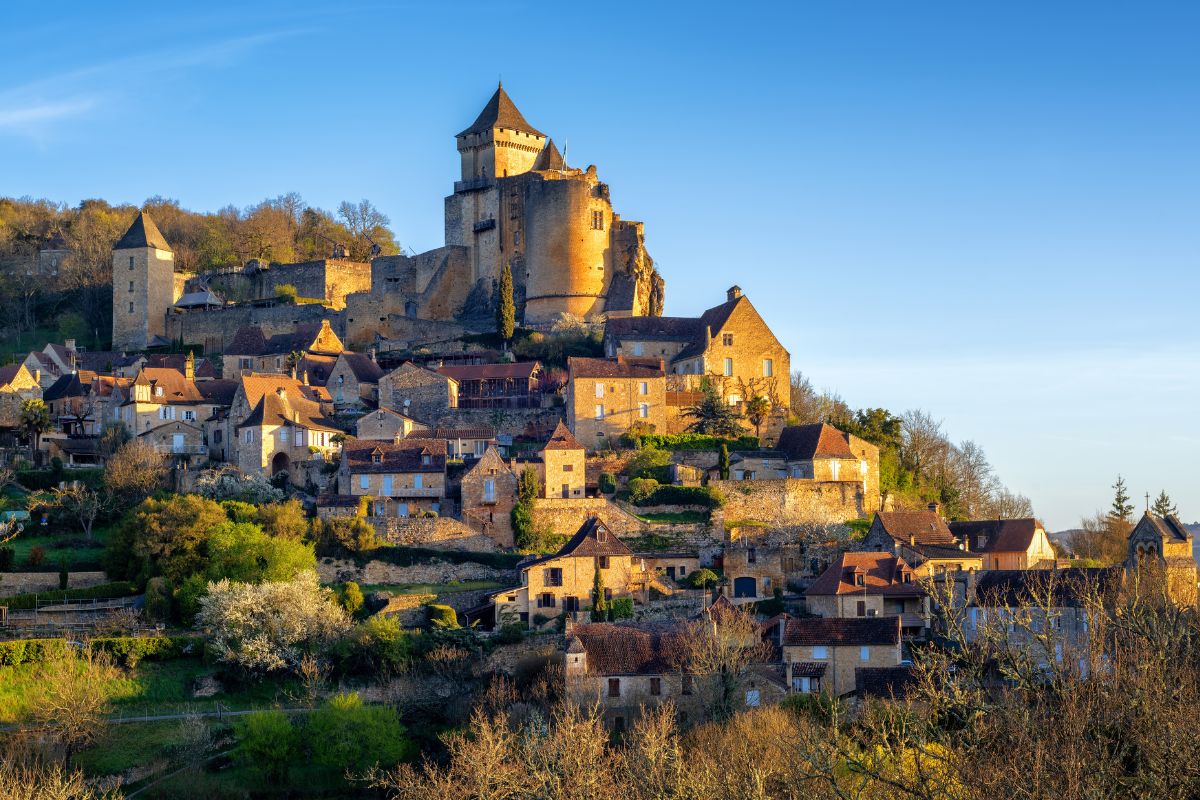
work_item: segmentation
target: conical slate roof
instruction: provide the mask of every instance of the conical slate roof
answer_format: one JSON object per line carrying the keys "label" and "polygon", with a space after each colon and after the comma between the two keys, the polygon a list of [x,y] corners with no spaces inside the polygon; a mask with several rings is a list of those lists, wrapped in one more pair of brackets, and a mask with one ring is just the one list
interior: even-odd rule
{"label": "conical slate roof", "polygon": [[538,136],[545,136],[526,121],[509,96],[500,85],[472,125],[456,135],[462,136],[484,132],[497,127],[520,131]]}
{"label": "conical slate roof", "polygon": [[552,139],[548,139],[546,145],[537,157],[532,168],[534,171],[549,170],[562,170],[566,169],[565,161],[554,143]]}
{"label": "conical slate roof", "polygon": [[151,247],[161,250],[172,252],[170,247],[152,219],[146,212],[142,211],[138,215],[130,227],[114,246],[112,250],[133,249]]}

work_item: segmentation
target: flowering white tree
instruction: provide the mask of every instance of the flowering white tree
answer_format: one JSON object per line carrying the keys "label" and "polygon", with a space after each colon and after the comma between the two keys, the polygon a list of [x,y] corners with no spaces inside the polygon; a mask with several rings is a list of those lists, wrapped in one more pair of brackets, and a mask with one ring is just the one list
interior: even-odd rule
{"label": "flowering white tree", "polygon": [[207,596],[201,598],[197,624],[211,636],[211,649],[220,659],[237,665],[249,671],[266,672],[297,669],[305,655],[320,649],[344,633],[349,628],[349,621],[343,609],[334,602],[331,592],[321,587],[315,572],[306,571],[290,581],[249,584],[223,580],[209,584]]}
{"label": "flowering white tree", "polygon": [[236,500],[257,505],[282,501],[285,494],[273,486],[263,477],[242,472],[232,465],[228,464],[204,470],[197,477],[193,489],[196,494],[219,502],[225,500]]}

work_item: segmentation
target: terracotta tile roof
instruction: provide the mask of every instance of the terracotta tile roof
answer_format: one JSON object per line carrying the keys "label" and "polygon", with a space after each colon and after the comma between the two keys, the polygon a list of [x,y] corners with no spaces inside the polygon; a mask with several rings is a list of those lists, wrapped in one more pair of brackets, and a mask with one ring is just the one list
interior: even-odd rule
{"label": "terracotta tile roof", "polygon": [[856,457],[850,448],[847,434],[828,424],[819,423],[808,425],[785,427],[780,435],[776,449],[784,453],[790,461],[804,461],[822,458],[852,459]]}
{"label": "terracotta tile roof", "polygon": [[[376,440],[348,440],[343,446],[343,457],[350,474],[401,472],[444,472],[446,464],[446,444],[444,440],[423,438],[419,439],[406,439],[396,443]],[[429,463],[424,463],[427,455]]]}
{"label": "terracotta tile roof", "polygon": [[596,675],[620,676],[625,675],[660,675],[678,671],[683,654],[681,631],[673,625],[661,623],[591,623],[575,627],[572,638],[578,640],[586,654],[588,673]]}
{"label": "terracotta tile roof", "polygon": [[[146,357],[143,367],[166,368],[174,369],[183,374],[186,366],[186,354],[153,354]],[[217,377],[214,365],[208,358],[201,357],[194,360],[194,373],[196,378],[213,379]]]}
{"label": "terracotta tile roof", "polygon": [[171,251],[170,247],[152,219],[146,212],[141,211],[125,233],[113,246],[113,250],[133,249],[151,247],[166,251]]}
{"label": "terracotta tile roof", "polygon": [[227,379],[213,379],[196,382],[196,387],[206,402],[212,403],[216,405],[227,406],[231,405],[239,384],[237,380]]}
{"label": "terracotta tile roof", "polygon": [[336,356],[318,353],[305,353],[296,363],[295,371],[296,377],[303,381],[307,379],[309,385],[325,387],[329,379],[337,360]]}
{"label": "terracotta tile roof", "polygon": [[597,517],[589,517],[572,537],[556,553],[537,557],[521,562],[517,567],[524,569],[554,559],[566,557],[576,557],[593,558],[601,556],[633,556],[629,547],[610,531],[608,527]]}
{"label": "terracotta tile roof", "polygon": [[972,604],[981,607],[1018,607],[1029,605],[1034,597],[1044,597],[1048,590],[1058,607],[1071,607],[1079,605],[1086,589],[1098,589],[1103,593],[1117,588],[1124,573],[1124,567],[1120,565],[1114,567],[1094,568],[1081,568],[1073,567],[1054,570],[990,570],[979,573],[975,585],[975,594]]}
{"label": "terracotta tile roof", "polygon": [[439,427],[431,431],[414,431],[408,435],[412,438],[434,438],[448,440],[462,439],[467,440],[493,440],[496,435],[495,429],[489,426],[476,426],[474,427],[450,428]]}
{"label": "terracotta tile roof", "polygon": [[876,513],[876,521],[888,535],[902,544],[909,544],[913,539],[917,544],[957,546],[955,537],[939,514],[933,511],[911,511],[885,512],[881,511]]}
{"label": "terracotta tile roof", "polygon": [[[296,325],[292,331],[265,337],[261,327],[256,325],[244,326],[238,329],[229,345],[225,349],[225,354],[242,356],[285,355],[295,352],[306,353],[312,352],[319,353],[324,351],[310,350],[324,326],[320,323],[306,323]],[[337,351],[325,355],[337,355]]]}
{"label": "terracotta tile roof", "polygon": [[571,432],[567,427],[561,418],[557,424],[547,443],[541,450],[584,450],[585,448]]}
{"label": "terracotta tile roof", "polygon": [[616,359],[606,359],[579,357],[568,357],[568,371],[571,378],[652,378],[663,377],[665,374],[662,362],[658,359],[620,357]]}
{"label": "terracotta tile roof", "polygon": [[317,507],[342,508],[355,508],[359,505],[361,496],[357,495],[324,495],[317,498]]}
{"label": "terracotta tile roof", "polygon": [[915,685],[916,680],[911,668],[906,666],[896,666],[892,667],[859,667],[855,669],[855,691],[860,696],[869,696],[887,698],[901,698]]}
{"label": "terracotta tile roof", "polygon": [[[195,381],[186,379],[183,373],[171,368],[143,367],[134,381],[134,386],[150,386],[150,397],[149,402],[161,404],[200,403],[205,402],[205,398],[198,389]],[[163,394],[157,393],[160,388]]]}
{"label": "terracotta tile roof", "polygon": [[435,370],[440,374],[450,377],[460,382],[482,380],[497,379],[528,380],[534,377],[541,369],[540,362],[524,362],[444,366]]}
{"label": "terracotta tile roof", "polygon": [[956,544],[946,545],[918,544],[914,548],[926,560],[956,560],[973,559],[982,561],[982,554],[965,550]]}
{"label": "terracotta tile roof", "polygon": [[967,542],[969,550],[976,552],[994,553],[999,552],[1027,552],[1032,545],[1039,525],[1034,518],[989,520],[954,522],[948,523],[948,527],[954,536]]}
{"label": "terracotta tile roof", "polygon": [[861,618],[806,618],[789,620],[785,626],[783,644],[787,646],[818,646],[887,645],[900,643],[900,617],[865,617]]}
{"label": "terracotta tile roof", "polygon": [[295,379],[282,375],[254,373],[240,377],[240,383],[252,412],[238,428],[255,427],[265,424],[279,425],[284,424],[301,425],[311,429],[335,432],[341,432],[323,413],[319,404],[308,396],[306,391],[312,388],[304,386]]}
{"label": "terracotta tile roof", "polygon": [[239,327],[230,343],[225,348],[225,353],[232,355],[259,355],[265,353],[266,340],[261,327],[254,325]]}
{"label": "terracotta tile roof", "polygon": [[[803,592],[807,596],[855,595],[873,595],[919,597],[927,594],[912,576],[912,569],[901,557],[885,552],[844,552]],[[863,577],[864,585],[857,585],[856,578],[860,573]],[[903,577],[906,572],[910,575],[910,582],[905,582]]]}
{"label": "terracotta tile roof", "polygon": [[494,128],[502,128],[519,131],[541,137],[545,136],[528,123],[505,91],[501,84],[471,126],[457,134],[458,137],[490,131]]}

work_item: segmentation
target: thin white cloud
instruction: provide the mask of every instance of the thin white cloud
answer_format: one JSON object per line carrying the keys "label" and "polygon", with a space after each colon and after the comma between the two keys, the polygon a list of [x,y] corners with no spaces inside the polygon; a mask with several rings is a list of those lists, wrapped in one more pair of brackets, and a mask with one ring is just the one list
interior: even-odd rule
{"label": "thin white cloud", "polygon": [[87,112],[96,105],[98,97],[86,97],[56,102],[34,102],[27,105],[14,107],[0,107],[0,131],[7,130],[21,132],[52,122],[79,116]]}

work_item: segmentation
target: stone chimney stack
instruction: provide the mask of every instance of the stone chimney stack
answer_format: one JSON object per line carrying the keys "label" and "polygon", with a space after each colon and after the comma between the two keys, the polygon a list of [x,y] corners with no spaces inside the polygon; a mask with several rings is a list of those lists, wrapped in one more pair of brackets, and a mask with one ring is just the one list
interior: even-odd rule
{"label": "stone chimney stack", "polygon": [[740,287],[736,285],[734,285],[727,290],[727,301],[731,302],[741,297],[742,291]]}
{"label": "stone chimney stack", "polygon": [[931,512],[940,516],[940,503],[936,501],[928,503],[928,510]]}
{"label": "stone chimney stack", "polygon": [[195,381],[195,359],[193,351],[189,351],[186,356],[185,361],[185,367],[184,374],[187,381]]}

